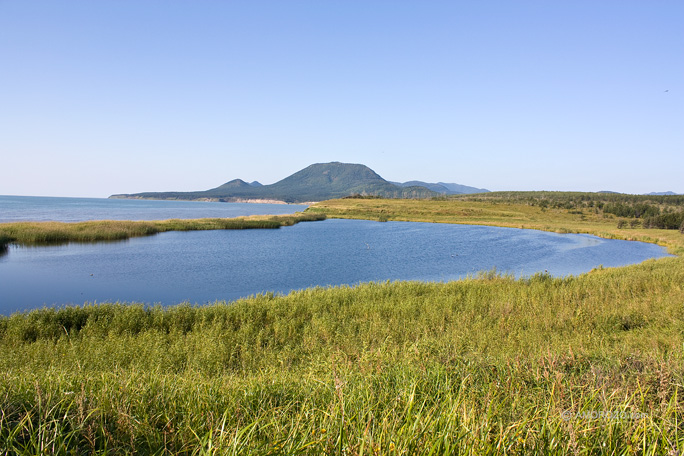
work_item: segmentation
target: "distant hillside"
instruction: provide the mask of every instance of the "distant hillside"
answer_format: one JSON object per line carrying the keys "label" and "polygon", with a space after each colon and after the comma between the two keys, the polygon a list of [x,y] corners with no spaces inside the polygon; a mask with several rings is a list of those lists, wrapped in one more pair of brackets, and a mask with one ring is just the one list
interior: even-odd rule
{"label": "distant hillside", "polygon": [[441,194],[469,194],[490,192],[486,189],[472,187],[459,184],[439,182],[437,183],[428,183],[420,181],[410,181],[405,183],[393,182],[392,183],[403,187],[414,186],[420,186]]}
{"label": "distant hillside", "polygon": [[680,195],[672,191],[666,191],[664,192],[651,192],[646,194],[646,195],[651,196],[665,196]]}
{"label": "distant hillside", "polygon": [[215,200],[228,202],[250,200],[275,200],[293,203],[319,201],[355,195],[395,198],[428,198],[436,196],[442,192],[434,192],[422,186],[399,186],[385,180],[365,165],[333,162],[332,163],[314,164],[280,181],[270,185],[262,185],[257,182],[250,184],[240,179],[235,179],[213,189],[195,192],[150,192],[131,194],[112,195],[111,198],[169,199],[192,200]]}

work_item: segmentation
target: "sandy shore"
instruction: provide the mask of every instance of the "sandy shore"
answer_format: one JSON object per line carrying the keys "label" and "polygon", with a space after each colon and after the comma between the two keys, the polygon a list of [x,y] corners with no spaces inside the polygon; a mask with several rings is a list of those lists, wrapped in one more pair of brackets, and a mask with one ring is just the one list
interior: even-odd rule
{"label": "sandy shore", "polygon": [[227,198],[223,199],[215,198],[202,198],[190,199],[168,198],[152,198],[136,196],[112,195],[109,199],[126,199],[149,200],[161,200],[184,201],[214,202],[246,203],[263,204],[286,204],[309,205],[314,204],[314,202],[290,203],[281,200],[269,199],[256,199],[234,198]]}

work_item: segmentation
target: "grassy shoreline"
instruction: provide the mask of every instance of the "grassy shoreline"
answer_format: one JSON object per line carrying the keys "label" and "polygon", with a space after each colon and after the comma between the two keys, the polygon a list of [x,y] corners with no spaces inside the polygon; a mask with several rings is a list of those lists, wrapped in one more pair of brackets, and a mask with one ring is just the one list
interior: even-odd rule
{"label": "grassy shoreline", "polygon": [[361,219],[383,221],[404,221],[482,225],[548,231],[560,233],[577,233],[590,234],[609,239],[618,239],[653,243],[667,247],[670,254],[684,256],[684,236],[676,230],[633,228],[616,228],[619,218],[608,214],[598,214],[588,210],[580,211],[561,209],[550,209],[514,201],[480,200],[473,201],[464,199],[430,200],[347,199],[330,200],[313,204],[307,209],[307,213],[324,214],[329,218]]}
{"label": "grassy shoreline", "polygon": [[[114,303],[38,310],[0,319],[0,454],[257,454],[438,455],[461,454],[559,454],[672,455],[684,453],[684,257],[677,256],[619,268],[598,269],[576,277],[555,278],[542,274],[520,279],[489,273],[449,283],[391,282],[304,290],[283,296],[269,294],[215,305],[159,307]],[[684,234],[664,230],[615,229],[615,219],[590,213],[578,214],[510,203],[421,202],[374,200],[338,200],[316,204],[311,211],[333,217],[475,223],[597,234],[662,243],[682,255]]]}
{"label": "grassy shoreline", "polygon": [[17,222],[0,224],[0,249],[6,249],[9,244],[14,244],[26,246],[54,245],[72,242],[95,242],[125,240],[134,237],[147,236],[169,231],[220,230],[255,229],[275,229],[285,226],[290,226],[300,222],[325,220],[325,215],[299,212],[291,215],[260,215],[232,218],[176,219],[153,221],[119,221],[111,220],[76,222]]}

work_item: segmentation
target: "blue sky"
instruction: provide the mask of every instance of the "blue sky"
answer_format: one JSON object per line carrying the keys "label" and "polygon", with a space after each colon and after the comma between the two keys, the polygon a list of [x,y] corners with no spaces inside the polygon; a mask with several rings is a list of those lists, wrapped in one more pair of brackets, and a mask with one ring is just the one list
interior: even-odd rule
{"label": "blue sky", "polygon": [[237,177],[271,184],[313,163],[336,161],[366,164],[387,179],[453,182],[496,190],[610,190],[631,193],[672,190],[684,194],[684,1],[562,0],[529,1],[296,1],[0,0],[0,154],[3,158],[0,194],[105,197],[114,193],[209,189]]}

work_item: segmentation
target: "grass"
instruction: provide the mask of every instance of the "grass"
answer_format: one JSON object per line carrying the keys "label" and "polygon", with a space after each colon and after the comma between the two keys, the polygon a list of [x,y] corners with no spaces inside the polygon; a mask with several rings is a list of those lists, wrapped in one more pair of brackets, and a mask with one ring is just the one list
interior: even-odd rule
{"label": "grass", "polygon": [[[627,268],[603,270],[577,278],[556,279],[541,275],[523,281],[491,274],[443,285],[408,282],[306,290],[286,296],[260,296],[226,305],[159,307],[113,304],[32,311],[0,320],[0,372],[1,446],[28,453],[73,449],[88,453],[163,452],[197,454],[201,452],[273,454],[413,454],[488,453],[573,454],[585,448],[601,453],[606,447],[616,454],[661,454],[684,445],[682,354],[684,270],[675,258]],[[623,419],[591,419],[591,412],[623,413]],[[579,415],[566,421],[564,411]]]}
{"label": "grass", "polygon": [[[671,257],[622,268],[597,269],[577,277],[555,278],[542,274],[520,280],[490,272],[450,283],[395,282],[363,284],[355,287],[313,288],[281,296],[272,294],[207,306],[146,307],[134,304],[105,304],[37,310],[0,319],[0,454],[327,454],[364,455],[395,454],[556,454],[675,455],[684,452],[684,258]],[[474,222],[522,224],[555,230],[577,230],[619,237],[645,236],[681,253],[684,235],[663,230],[618,230],[607,220],[573,220],[580,215],[480,202],[465,207],[458,202],[423,202],[422,207],[406,201],[348,200],[317,204],[313,210],[332,216],[386,216],[388,220],[420,218],[463,223]]]}
{"label": "grass", "polygon": [[94,242],[123,240],[133,237],[146,236],[168,231],[214,230],[241,229],[276,229],[282,226],[290,226],[299,222],[323,220],[325,216],[320,214],[304,213],[298,213],[291,215],[261,216],[255,216],[231,218],[175,219],[158,221],[90,221],[73,223],[59,222],[26,222],[4,223],[0,224],[0,249],[6,249],[9,244],[14,244],[27,246],[60,244],[72,242]]}

